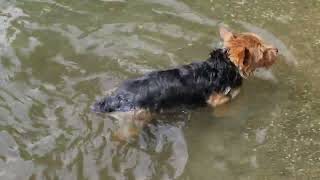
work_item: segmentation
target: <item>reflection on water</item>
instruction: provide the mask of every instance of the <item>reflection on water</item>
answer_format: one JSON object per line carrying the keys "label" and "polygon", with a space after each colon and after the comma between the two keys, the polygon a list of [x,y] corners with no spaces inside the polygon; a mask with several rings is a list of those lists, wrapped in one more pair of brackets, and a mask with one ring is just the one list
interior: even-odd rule
{"label": "reflection on water", "polygon": [[[95,1],[20,0],[0,2],[0,179],[151,179],[313,179],[319,179],[320,173],[319,132],[320,134],[319,77],[320,68],[316,65],[319,60],[320,35],[318,31],[320,25],[317,19],[320,15],[318,1],[306,1],[301,6],[300,1],[242,1],[228,2],[217,0],[207,1],[180,1],[174,0],[146,1],[105,0]],[[94,101],[115,87],[123,80],[154,70],[167,68],[206,58],[211,48],[221,46],[217,30],[221,24],[237,31],[251,31],[259,34],[270,43],[276,45],[280,51],[281,57],[272,70],[260,70],[255,73],[256,78],[247,80],[239,97],[232,102],[216,109],[205,108],[159,116],[156,121],[146,127],[135,142],[123,143],[113,140],[112,134],[118,127],[118,121],[107,116],[91,113],[90,107]]]}

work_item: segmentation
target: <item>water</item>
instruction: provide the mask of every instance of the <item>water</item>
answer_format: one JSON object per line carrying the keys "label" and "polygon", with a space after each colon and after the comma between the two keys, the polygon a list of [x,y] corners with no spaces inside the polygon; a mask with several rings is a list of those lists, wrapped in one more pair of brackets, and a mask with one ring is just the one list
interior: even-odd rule
{"label": "water", "polygon": [[[5,1],[1,0],[0,8],[0,180],[77,179],[181,179],[192,180],[196,179],[255,180],[320,179],[320,102],[319,83],[320,71],[319,61],[320,53],[320,2],[316,0],[303,1],[295,0],[271,1],[257,0],[228,1],[220,0],[201,1],[149,0],[136,1],[116,0],[78,1],[54,0],[33,0]],[[277,46],[281,55],[271,71],[257,72],[256,77],[245,81],[241,94],[235,101],[215,110],[205,108],[162,116],[146,128],[136,142],[125,144],[112,140],[112,134],[118,126],[117,121],[106,116],[94,114],[90,110],[90,105],[108,90],[113,88],[122,80],[154,70],[167,68],[207,58],[211,47],[219,47],[218,26],[223,24],[235,31],[251,31],[259,34],[269,42]]]}

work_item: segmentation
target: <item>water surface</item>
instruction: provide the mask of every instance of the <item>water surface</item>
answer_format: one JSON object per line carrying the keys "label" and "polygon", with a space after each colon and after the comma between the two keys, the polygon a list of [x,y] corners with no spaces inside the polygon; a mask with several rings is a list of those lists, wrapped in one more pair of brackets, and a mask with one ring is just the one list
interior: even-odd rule
{"label": "water surface", "polygon": [[[208,1],[146,0],[129,1],[125,0],[97,0],[91,1],[59,0],[0,1],[0,179],[8,180],[77,179],[140,179],[182,179],[191,180],[200,179],[251,180],[316,179],[320,178],[320,80],[320,50],[320,2],[316,0],[301,1],[297,0],[275,0],[235,1],[213,0]],[[134,77],[153,70],[164,69],[191,62],[206,59],[212,48],[221,46],[217,30],[221,24],[235,31],[249,31],[257,33],[280,50],[279,60],[272,70],[259,72],[255,77],[245,81],[241,94],[236,100],[215,110],[205,108],[181,112],[159,117],[155,123],[151,124],[145,129],[136,142],[125,144],[112,140],[112,133],[117,129],[118,123],[112,118],[90,112],[90,107],[94,101],[125,79]]]}

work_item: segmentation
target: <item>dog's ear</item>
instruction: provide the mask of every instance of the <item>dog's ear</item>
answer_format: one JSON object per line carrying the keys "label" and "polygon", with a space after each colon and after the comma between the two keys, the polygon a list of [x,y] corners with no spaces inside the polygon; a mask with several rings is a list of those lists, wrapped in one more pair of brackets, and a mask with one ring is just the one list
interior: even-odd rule
{"label": "dog's ear", "polygon": [[246,77],[250,75],[251,74],[254,67],[254,63],[252,57],[252,56],[248,48],[244,47],[238,47],[236,48],[232,48],[230,51],[230,57],[234,64],[238,67],[240,72],[243,77]]}
{"label": "dog's ear", "polygon": [[220,27],[219,33],[220,31],[220,36],[224,41],[225,42],[229,41],[233,36],[233,33],[229,31],[225,28],[224,27]]}
{"label": "dog's ear", "polygon": [[244,47],[241,53],[240,57],[241,59],[239,61],[240,70],[243,76],[247,77],[253,72],[254,68],[254,64],[252,56],[248,48]]}
{"label": "dog's ear", "polygon": [[243,55],[244,53],[243,58],[243,59],[242,63],[244,67],[249,65],[250,63],[250,52],[248,48],[244,48]]}

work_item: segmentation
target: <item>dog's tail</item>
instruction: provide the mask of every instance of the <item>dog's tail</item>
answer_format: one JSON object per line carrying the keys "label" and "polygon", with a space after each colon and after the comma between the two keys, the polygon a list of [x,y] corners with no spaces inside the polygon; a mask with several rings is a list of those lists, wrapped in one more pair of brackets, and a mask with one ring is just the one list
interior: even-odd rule
{"label": "dog's tail", "polygon": [[110,112],[118,111],[121,106],[121,99],[120,99],[116,96],[109,96],[97,102],[92,106],[92,110],[95,112],[105,113]]}

